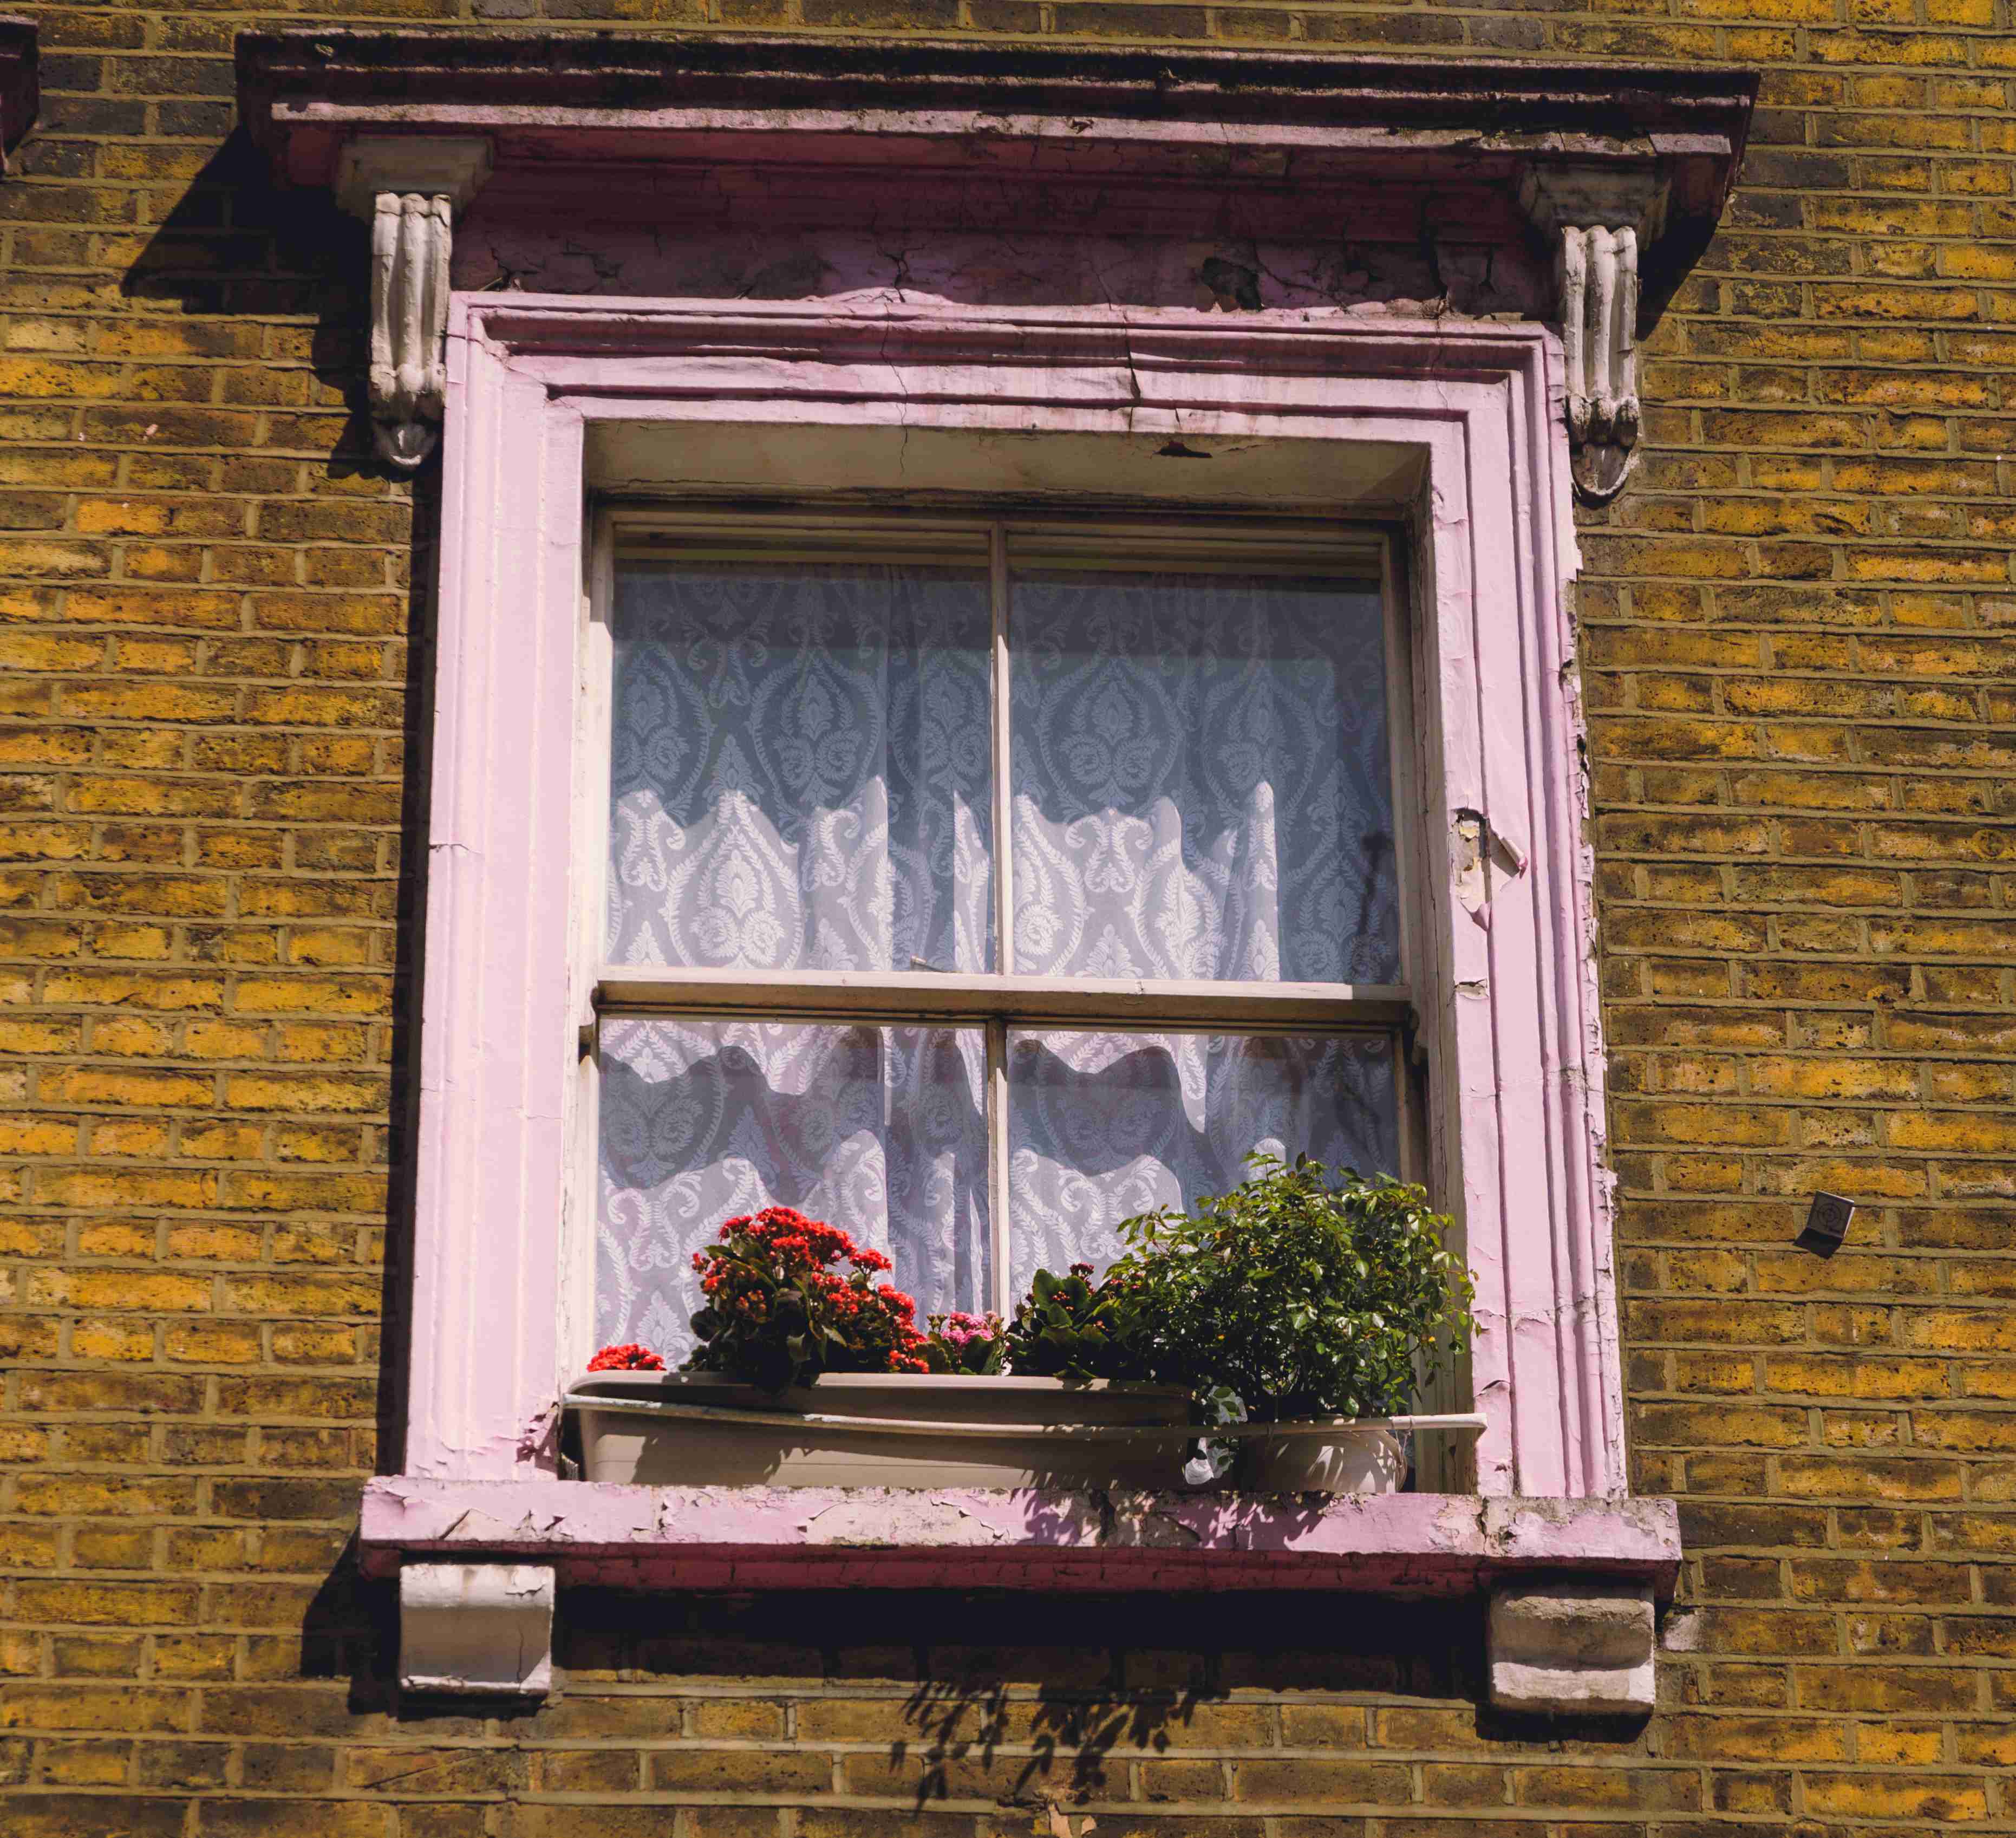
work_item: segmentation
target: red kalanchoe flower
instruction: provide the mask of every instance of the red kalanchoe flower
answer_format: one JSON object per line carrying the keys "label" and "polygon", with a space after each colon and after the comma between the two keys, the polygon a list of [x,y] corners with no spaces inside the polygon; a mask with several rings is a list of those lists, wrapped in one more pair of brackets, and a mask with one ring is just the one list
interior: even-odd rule
{"label": "red kalanchoe flower", "polygon": [[637,1343],[624,1343],[607,1346],[597,1352],[590,1361],[588,1368],[590,1372],[606,1371],[664,1371],[665,1363],[658,1354]]}
{"label": "red kalanchoe flower", "polygon": [[892,1268],[887,1255],[858,1244],[848,1233],[787,1207],[776,1206],[727,1220],[719,1230],[717,1240],[693,1258],[704,1303],[693,1318],[699,1344],[687,1363],[690,1369],[728,1373],[771,1388],[814,1382],[822,1373],[924,1371],[925,1339],[915,1328],[915,1300],[873,1278]]}

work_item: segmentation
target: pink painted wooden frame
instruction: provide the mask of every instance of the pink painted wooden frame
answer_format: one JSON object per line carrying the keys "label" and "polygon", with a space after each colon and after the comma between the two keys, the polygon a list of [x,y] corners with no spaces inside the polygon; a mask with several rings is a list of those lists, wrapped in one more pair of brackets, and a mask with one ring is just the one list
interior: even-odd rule
{"label": "pink painted wooden frame", "polygon": [[1626,1481],[1602,1132],[1602,1071],[1566,586],[1575,565],[1557,340],[1537,325],[1400,323],[1321,311],[1217,315],[1125,308],[990,309],[876,298],[792,304],[513,296],[458,296],[452,313],[422,1061],[409,1475],[445,1481],[543,1480],[565,1353],[556,1294],[570,1207],[592,1202],[568,1190],[578,1026],[586,1010],[572,894],[588,428],[593,420],[1026,431],[1377,444],[1416,460],[1408,502],[1337,508],[1402,514],[1410,534],[1430,923],[1423,1029],[1435,1068],[1431,1131],[1443,1202],[1461,1213],[1478,1296],[1474,1396],[1489,1425],[1477,1451],[1481,1493],[1586,1499],[1622,1493]]}
{"label": "pink painted wooden frame", "polygon": [[404,1560],[549,1562],[568,1585],[729,1591],[862,1588],[1057,1591],[1312,1590],[1446,1596],[1549,1576],[1643,1581],[1662,1601],[1672,1595],[1680,1551],[1676,1505],[1669,1499],[1478,1499],[1424,1494],[1332,1497],[1312,1511],[1306,1497],[951,1490],[652,1487],[593,1484],[545,1478],[447,1483],[393,1476],[373,1481],[363,1501],[361,1563],[366,1575],[393,1575]]}

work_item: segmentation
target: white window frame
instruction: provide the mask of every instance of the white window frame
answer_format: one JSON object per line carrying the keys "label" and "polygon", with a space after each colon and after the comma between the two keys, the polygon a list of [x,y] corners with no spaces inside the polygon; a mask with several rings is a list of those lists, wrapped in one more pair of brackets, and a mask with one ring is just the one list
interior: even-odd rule
{"label": "white window frame", "polygon": [[1419,786],[1423,949],[1435,969],[1421,1030],[1435,1067],[1428,1133],[1434,1185],[1462,1221],[1478,1296],[1473,1397],[1485,1420],[1473,1485],[1485,1495],[1610,1496],[1625,1490],[1621,1397],[1601,1141],[1602,1083],[1567,586],[1575,566],[1565,434],[1549,408],[1560,387],[1558,344],[1532,325],[1371,323],[1284,311],[1218,317],[1127,308],[994,309],[933,303],[758,303],[459,295],[452,312],[417,1154],[412,1350],[405,1469],[412,1476],[488,1481],[551,1473],[553,1407],[581,1335],[554,1297],[583,1204],[571,1175],[592,1125],[580,1094],[578,1040],[598,974],[569,884],[600,851],[581,815],[583,726],[599,718],[581,679],[582,607],[592,556],[586,494],[620,484],[643,438],[679,451],[691,488],[722,487],[751,433],[779,447],[887,429],[999,448],[1003,434],[1100,446],[1138,474],[1155,442],[1221,443],[1290,467],[1333,514],[1402,524],[1424,778]]}
{"label": "white window frame", "polygon": [[[580,823],[599,845],[598,861],[577,871],[587,941],[606,932],[613,652],[609,627],[617,574],[628,561],[675,562],[704,536],[707,551],[756,556],[786,539],[843,543],[870,562],[909,537],[919,553],[985,570],[988,582],[992,715],[990,863],[997,969],[990,972],[779,971],[765,973],[599,964],[594,968],[588,1039],[602,1018],[788,1020],[891,1026],[985,1026],[992,1291],[985,1304],[1006,1316],[1015,1306],[1007,1155],[1009,1087],[1004,1035],[1016,1028],[1240,1035],[1372,1033],[1391,1040],[1398,1163],[1391,1171],[1407,1180],[1433,1180],[1421,1151],[1417,1077],[1406,1051],[1417,1022],[1421,925],[1413,906],[1417,842],[1411,791],[1421,776],[1413,715],[1412,651],[1390,533],[1378,527],[1276,515],[1204,517],[1111,510],[1103,515],[988,503],[956,510],[869,502],[841,510],[815,499],[709,503],[697,492],[672,507],[646,501],[604,504],[595,514],[581,679],[585,718],[580,752]],[[1388,985],[1032,975],[1014,969],[1011,769],[1012,575],[1017,546],[1030,542],[1051,553],[1118,551],[1143,571],[1237,564],[1351,582],[1379,594],[1392,823],[1399,981]],[[579,1371],[595,1350],[594,1243],[578,1233],[563,1258],[563,1359]],[[573,1218],[592,1220],[599,1197],[599,1133],[585,1113],[573,1169]],[[585,1112],[599,1111],[599,1051],[585,1059]]]}

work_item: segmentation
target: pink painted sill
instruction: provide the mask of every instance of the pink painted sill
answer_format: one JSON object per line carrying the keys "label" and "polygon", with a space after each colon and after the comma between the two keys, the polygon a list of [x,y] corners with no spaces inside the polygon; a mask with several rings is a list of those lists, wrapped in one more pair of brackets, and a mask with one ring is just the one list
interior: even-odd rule
{"label": "pink painted sill", "polygon": [[1489,1497],[1431,1494],[1352,1497],[1094,1493],[1036,1490],[657,1487],[601,1485],[543,1477],[466,1481],[394,1476],[371,1481],[364,1497],[360,1543],[366,1573],[390,1575],[406,1557],[554,1564],[562,1584],[721,1590],[842,1588],[1078,1590],[1277,1588],[1464,1595],[1501,1580],[1608,1577],[1646,1581],[1661,1599],[1671,1596],[1681,1550],[1676,1509],[1668,1499]]}

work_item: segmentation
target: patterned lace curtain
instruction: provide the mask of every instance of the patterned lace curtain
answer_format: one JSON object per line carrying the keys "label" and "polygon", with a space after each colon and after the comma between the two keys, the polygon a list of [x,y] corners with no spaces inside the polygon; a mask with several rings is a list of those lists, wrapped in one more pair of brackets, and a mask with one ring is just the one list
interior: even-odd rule
{"label": "patterned lace curtain", "polygon": [[[984,571],[823,565],[625,571],[615,600],[608,955],[611,962],[758,969],[985,970],[992,965],[989,599]],[[901,1284],[932,1308],[986,1306],[989,1292],[984,1038],[977,1031],[650,1020],[615,1022],[603,1029],[602,1187],[596,1278],[598,1336],[650,1344],[675,1363],[693,1343],[686,1323],[700,1301],[690,1257],[727,1217],[778,1202],[826,1218],[893,1257]]]}
{"label": "patterned lace curtain", "polygon": [[608,952],[611,962],[769,970],[986,969],[992,967],[989,607],[985,575],[940,569],[830,566],[625,572],[620,578],[611,627],[614,656]]}
{"label": "patterned lace curtain", "polygon": [[[1017,576],[1012,604],[1011,749],[1015,969],[1030,975],[1207,980],[1397,982],[1398,931],[1381,605],[1377,595],[1321,582],[1254,576],[1035,573]],[[1111,1260],[1121,1220],[1162,1204],[1180,1206],[1237,1184],[1251,1150],[1390,1168],[1396,1154],[1393,1068],[1385,1040],[1042,1032],[1010,1037],[1011,1285],[1021,1294],[1036,1269]]]}
{"label": "patterned lace curtain", "polygon": [[[953,568],[777,564],[625,571],[617,591],[608,957],[628,964],[985,971],[993,968],[988,581]],[[1046,976],[1393,982],[1399,974],[1381,608],[1374,593],[1258,576],[1036,573],[1017,578],[1010,615],[1015,971]],[[689,1258],[729,1216],[778,1202],[823,1216],[893,1256],[896,1281],[929,1310],[991,1303],[984,1035],[980,1030],[648,1019],[605,1024],[596,1331],[682,1357],[697,1297]],[[1384,1038],[1116,1034],[1046,1030],[1008,1036],[1010,1284],[1018,1295],[1036,1267],[1111,1259],[1122,1218],[1235,1184],[1255,1147],[1368,1167],[1394,1166],[1397,1138],[1391,1047]]]}

